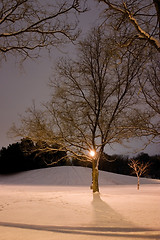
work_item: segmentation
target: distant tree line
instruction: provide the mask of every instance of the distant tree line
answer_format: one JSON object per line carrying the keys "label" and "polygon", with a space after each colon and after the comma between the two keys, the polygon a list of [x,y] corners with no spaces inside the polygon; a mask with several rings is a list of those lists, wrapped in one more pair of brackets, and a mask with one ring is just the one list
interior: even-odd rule
{"label": "distant tree line", "polygon": [[[72,160],[69,160],[66,152],[62,151],[58,145],[52,146],[52,151],[45,142],[40,141],[35,143],[31,139],[26,138],[21,140],[21,142],[10,144],[7,148],[3,147],[0,151],[0,174],[6,174],[16,172],[31,170],[35,169],[51,167],[69,165],[87,167],[92,168],[92,162],[86,161],[86,159],[80,159],[72,158]],[[111,172],[119,174],[129,175],[133,175],[132,173],[132,169],[129,167],[130,159],[128,156],[122,155],[108,155],[104,153],[100,162],[99,169],[105,171]],[[153,178],[160,179],[160,155],[150,156],[146,153],[143,152],[132,158],[133,159],[137,160],[141,163],[150,163],[147,173],[145,176]]]}
{"label": "distant tree line", "polygon": [[4,174],[23,171],[35,169],[44,168],[53,166],[66,165],[67,158],[66,157],[66,152],[62,151],[59,150],[59,146],[58,145],[54,146],[52,146],[52,151],[50,150],[45,142],[41,142],[33,143],[33,141],[29,139],[22,139],[21,142],[14,143],[9,145],[7,148],[3,147],[0,151],[0,174]]}
{"label": "distant tree line", "polygon": [[[130,159],[128,156],[122,155],[108,155],[104,153],[104,154],[100,162],[99,169],[100,170],[111,172],[119,174],[136,176],[136,174],[133,174],[133,172],[129,165],[130,161]],[[141,163],[145,163],[143,164],[149,163],[149,166],[147,171],[145,175],[147,177],[158,179],[160,179],[160,155],[150,156],[146,153],[142,153],[144,152],[140,153],[131,159],[137,160]],[[87,162],[75,159],[73,159],[72,162],[73,165],[80,166],[88,167],[92,168],[92,164],[91,162]]]}

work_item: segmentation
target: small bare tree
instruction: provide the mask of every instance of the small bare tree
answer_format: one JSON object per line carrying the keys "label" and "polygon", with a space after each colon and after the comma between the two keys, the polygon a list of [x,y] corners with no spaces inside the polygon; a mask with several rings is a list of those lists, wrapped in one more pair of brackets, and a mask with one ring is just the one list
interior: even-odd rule
{"label": "small bare tree", "polygon": [[131,159],[129,163],[128,164],[129,166],[132,170],[132,174],[136,174],[137,178],[137,190],[139,190],[140,184],[140,178],[141,176],[146,174],[150,165],[150,163],[148,162],[146,163],[138,161],[140,160]]}

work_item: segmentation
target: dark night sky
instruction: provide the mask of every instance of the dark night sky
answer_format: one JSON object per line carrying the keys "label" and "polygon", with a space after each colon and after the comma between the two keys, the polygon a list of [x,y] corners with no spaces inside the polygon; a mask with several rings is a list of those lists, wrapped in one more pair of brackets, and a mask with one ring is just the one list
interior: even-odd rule
{"label": "dark night sky", "polygon": [[[47,56],[47,54],[44,50],[44,55],[40,58],[35,61],[26,60],[23,65],[23,69],[18,66],[14,57],[11,57],[4,62],[0,64],[0,108],[1,112],[0,117],[0,148],[5,147],[9,144],[15,142],[15,139],[10,139],[7,137],[7,133],[13,122],[18,123],[18,114],[24,114],[27,107],[31,106],[34,99],[37,105],[44,101],[48,99],[50,91],[47,84],[52,73],[51,67],[54,66],[55,60],[62,54],[57,49],[53,50],[52,58],[50,60]],[[83,28],[83,34],[89,30],[93,26],[97,23],[98,14],[99,8],[94,4],[91,11],[81,16],[80,23]],[[120,146],[115,146],[114,150],[106,149],[109,154],[118,153],[118,154],[132,152],[133,144],[130,150],[129,148],[127,151]],[[153,154],[160,153],[158,145],[154,144],[148,147],[144,152],[148,152],[149,154]],[[139,141],[136,145],[140,145],[142,141]],[[65,50],[67,53],[67,46]]]}

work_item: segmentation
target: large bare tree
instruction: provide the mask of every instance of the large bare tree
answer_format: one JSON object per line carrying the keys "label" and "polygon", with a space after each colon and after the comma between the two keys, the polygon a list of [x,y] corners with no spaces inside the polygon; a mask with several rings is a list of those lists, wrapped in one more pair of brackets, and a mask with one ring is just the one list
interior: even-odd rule
{"label": "large bare tree", "polygon": [[139,102],[142,103],[143,101],[143,108],[147,108],[153,118],[148,125],[148,134],[151,133],[154,139],[158,139],[160,135],[160,122],[159,120],[160,108],[159,104],[160,100],[160,58],[160,0],[144,0],[140,1],[136,0],[127,0],[123,1],[119,0],[98,0],[103,3],[105,7],[104,14],[106,28],[110,28],[113,29],[115,36],[115,44],[127,50],[128,46],[133,45],[138,43],[144,46],[144,48],[149,50],[143,51],[145,61],[142,65],[143,74],[139,79]]}
{"label": "large bare tree", "polygon": [[[77,59],[63,59],[58,63],[56,72],[50,83],[52,91],[52,97],[45,105],[45,111],[37,111],[34,107],[29,109],[28,116],[21,119],[22,124],[20,128],[13,127],[12,132],[16,133],[18,136],[31,138],[34,141],[40,140],[45,141],[51,146],[56,142],[61,146],[61,150],[67,151],[68,157],[76,157],[83,161],[92,161],[93,170],[92,181],[93,192],[99,192],[98,175],[98,168],[100,159],[104,156],[104,148],[108,145],[115,143],[122,143],[124,139],[128,139],[137,136],[146,135],[143,119],[139,117],[142,109],[137,109],[137,93],[138,91],[136,83],[141,75],[141,64],[145,63],[141,55],[139,44],[131,47],[129,51],[118,51],[114,46],[114,41],[105,33],[104,29],[97,28],[92,30],[90,34],[83,40],[79,43]],[[95,156],[89,156],[89,150],[94,151]]]}
{"label": "large bare tree", "polygon": [[160,0],[141,0],[143,1],[135,0],[124,0],[126,1],[118,0],[99,0],[99,2],[103,2],[106,6],[105,13],[105,17],[108,21],[106,23],[110,22],[110,26],[112,26],[115,31],[119,31],[123,37],[123,41],[119,42],[121,46],[127,46],[132,43],[137,39],[138,39],[152,46],[160,52]]}
{"label": "large bare tree", "polygon": [[[53,95],[52,101],[48,107],[56,121],[59,130],[58,132],[64,140],[71,153],[79,153],[81,159],[86,157],[86,155],[91,149],[96,153],[92,160],[93,164],[93,186],[93,192],[99,191],[98,182],[98,168],[100,159],[102,158],[105,146],[115,143],[121,143],[124,139],[128,139],[134,136],[141,135],[145,132],[140,126],[141,122],[138,115],[134,115],[136,111],[140,114],[136,107],[137,101],[137,92],[136,81],[141,75],[141,64],[145,64],[139,52],[142,46],[136,45],[128,50],[131,51],[119,51],[115,49],[114,42],[110,37],[106,35],[104,29],[98,28],[92,31],[87,38],[80,42],[79,47],[78,60],[71,60],[60,61],[58,68],[58,77],[52,81],[54,94]],[[134,118],[134,122],[130,120]],[[141,129],[139,133],[139,126]]]}
{"label": "large bare tree", "polygon": [[39,50],[45,47],[49,50],[51,46],[56,46],[62,43],[66,43],[69,39],[71,41],[76,39],[78,34],[78,30],[76,30],[77,24],[77,19],[76,14],[84,11],[83,0],[81,6],[78,0],[71,0],[67,1],[65,0],[55,1],[45,0],[47,1],[35,0],[1,0],[0,3],[0,60],[6,58],[9,54],[16,55],[20,55],[24,59],[28,57],[35,57],[39,54]]}
{"label": "large bare tree", "polygon": [[160,134],[160,54],[156,54],[156,55],[151,56],[146,68],[144,68],[143,77],[139,79],[140,88],[139,93],[139,99],[144,102],[147,103],[148,107],[152,113],[153,118],[152,124],[150,127],[150,132],[151,130],[155,139],[155,140],[159,140]]}

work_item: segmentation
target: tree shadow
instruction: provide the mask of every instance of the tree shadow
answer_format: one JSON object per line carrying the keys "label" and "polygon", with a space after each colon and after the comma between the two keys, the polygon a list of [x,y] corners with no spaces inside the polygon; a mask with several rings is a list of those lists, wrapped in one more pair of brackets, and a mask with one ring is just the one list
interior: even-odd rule
{"label": "tree shadow", "polygon": [[[126,228],[114,227],[81,227],[75,226],[77,227],[67,226],[56,226],[38,225],[18,223],[4,222],[0,222],[0,227],[16,228],[28,230],[47,231],[55,233],[65,234],[93,236],[105,237],[109,236],[110,237],[117,237],[117,238],[121,237],[129,239],[134,239],[132,238],[141,239],[159,239],[160,235],[159,236],[159,232],[153,232],[153,230],[146,229],[142,228],[136,228],[132,229],[132,233],[126,226]],[[146,233],[147,231],[147,236],[144,232]]]}
{"label": "tree shadow", "polygon": [[118,213],[113,209],[105,202],[101,199],[100,194],[101,193],[93,193],[93,199],[92,203],[93,209],[93,214],[94,224],[97,226],[101,226],[110,227],[116,229],[116,228],[121,229],[125,228],[130,229],[135,228],[135,225],[132,223],[126,220],[123,216]]}
{"label": "tree shadow", "polygon": [[113,209],[105,202],[101,199],[100,194],[93,194],[93,199],[91,203],[93,208],[93,215],[92,217],[93,221],[89,224],[85,226],[81,226],[59,225],[60,226],[52,225],[40,225],[23,223],[9,222],[0,222],[0,227],[15,228],[30,230],[43,231],[61,234],[76,235],[74,236],[82,235],[86,237],[87,240],[91,236],[102,237],[118,238],[127,239],[150,239],[152,240],[160,238],[160,232],[159,230],[144,228],[140,228],[135,226],[130,222],[126,221],[122,216]]}

